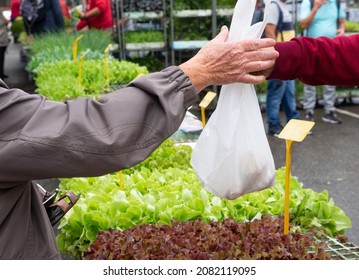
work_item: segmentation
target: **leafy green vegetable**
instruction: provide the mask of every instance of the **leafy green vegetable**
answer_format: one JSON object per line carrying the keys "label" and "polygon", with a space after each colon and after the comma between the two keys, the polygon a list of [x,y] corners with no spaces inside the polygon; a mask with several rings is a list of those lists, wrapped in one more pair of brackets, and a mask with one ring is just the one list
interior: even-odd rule
{"label": "leafy green vegetable", "polygon": [[153,72],[160,71],[165,68],[165,63],[161,60],[160,59],[155,57],[150,53],[149,55],[142,57],[131,56],[126,58],[126,60],[146,67],[147,68],[149,72]]}
{"label": "leafy green vegetable", "polygon": [[[53,62],[64,61],[70,61],[73,59],[73,55],[66,46],[57,46],[50,49],[45,49],[33,56],[32,55],[30,60],[26,66],[26,70],[31,73],[36,77],[38,73],[38,68],[45,64],[49,64]],[[78,57],[81,57],[86,51],[87,53],[83,60],[100,60],[104,59],[104,53],[97,50],[93,51],[87,49],[78,53]],[[110,59],[114,59],[111,57],[110,55]]]}
{"label": "leafy green vegetable", "polygon": [[358,22],[354,22],[346,20],[345,23],[345,31],[348,32],[359,32],[359,24]]}
{"label": "leafy green vegetable", "polygon": [[[79,257],[82,251],[90,245],[99,231],[108,229],[125,230],[143,224],[170,224],[173,219],[181,222],[194,220],[200,218],[203,222],[220,221],[231,217],[238,222],[247,222],[259,219],[264,215],[281,216],[284,212],[284,202],[285,168],[276,171],[276,184],[270,188],[245,195],[234,200],[221,199],[206,191],[199,182],[194,170],[189,164],[191,149],[186,146],[175,146],[172,141],[168,140],[146,160],[133,168],[123,171],[123,190],[120,190],[119,177],[117,173],[94,178],[74,178],[61,180],[61,188],[83,194],[81,198],[73,208],[62,220],[59,227],[61,231],[57,238],[60,251],[69,253],[74,256]],[[304,189],[301,183],[295,177],[291,177],[290,218],[293,224],[292,231],[299,230],[304,233],[315,227],[319,229],[329,236],[336,236],[351,227],[351,221],[340,208],[334,205],[333,199],[328,199],[327,191],[317,193],[310,189]],[[83,221],[86,215],[86,223]]]}
{"label": "leafy green vegetable", "polygon": [[95,260],[103,259],[110,260],[173,260],[177,259],[186,260],[242,260],[277,260],[282,259],[297,260],[332,259],[326,251],[326,246],[324,242],[317,241],[308,235],[304,235],[298,232],[283,234],[283,217],[276,218],[266,215],[259,220],[243,223],[235,222],[231,217],[219,222],[204,222],[198,219],[191,222],[187,221],[183,222],[173,221],[171,226],[157,224],[153,225],[143,224],[124,231],[114,230],[101,231],[93,243],[83,253],[83,259]]}
{"label": "leafy green vegetable", "polygon": [[105,31],[96,29],[90,29],[83,32],[67,32],[65,31],[53,33],[54,32],[43,33],[36,35],[35,40],[32,41],[30,45],[31,49],[31,55],[34,56],[46,49],[47,50],[53,50],[59,46],[66,48],[72,55],[72,47],[75,40],[81,36],[78,42],[78,53],[79,53],[87,49],[94,51],[98,51],[103,52],[112,41],[111,34]]}
{"label": "leafy green vegetable", "polygon": [[237,1],[235,0],[217,0],[217,6],[220,7],[225,8],[223,7],[228,8],[234,8],[236,4]]}
{"label": "leafy green vegetable", "polygon": [[211,9],[212,5],[212,1],[210,0],[204,0],[200,1],[192,0],[175,0],[177,1],[173,1],[173,6],[175,10],[179,10],[194,9],[194,10],[199,9]]}
{"label": "leafy green vegetable", "polygon": [[20,16],[19,16],[15,18],[15,19],[11,24],[10,30],[12,34],[13,35],[18,36],[21,32],[25,32],[25,27],[23,22],[23,18]]}
{"label": "leafy green vegetable", "polygon": [[109,70],[109,82],[110,88],[107,87],[105,60],[85,60],[82,64],[82,76],[79,85],[79,61],[67,60],[60,60],[50,63],[43,64],[37,67],[37,75],[34,79],[37,87],[36,92],[43,95],[49,99],[59,101],[69,100],[81,96],[90,96],[97,98],[102,94],[108,91],[111,91],[113,86],[124,86],[135,78],[141,73],[145,74],[149,71],[144,67],[138,65],[127,61],[109,60],[108,64]]}
{"label": "leafy green vegetable", "polygon": [[134,43],[153,42],[162,42],[164,41],[164,37],[163,32],[159,31],[151,30],[144,30],[146,31],[141,30],[138,30],[134,31],[129,31],[125,33],[125,42],[128,43]]}
{"label": "leafy green vegetable", "polygon": [[36,35],[35,39],[29,44],[30,48],[30,52],[29,53],[30,59],[26,66],[26,70],[36,77],[37,73],[37,68],[43,64],[64,60],[73,60],[73,44],[76,39],[82,37],[78,40],[77,47],[77,59],[84,53],[88,51],[90,52],[83,58],[86,60],[94,60],[103,59],[105,49],[112,43],[111,35],[104,31],[95,29],[91,29],[81,33],[75,32],[68,32],[64,31],[55,33],[51,32]]}

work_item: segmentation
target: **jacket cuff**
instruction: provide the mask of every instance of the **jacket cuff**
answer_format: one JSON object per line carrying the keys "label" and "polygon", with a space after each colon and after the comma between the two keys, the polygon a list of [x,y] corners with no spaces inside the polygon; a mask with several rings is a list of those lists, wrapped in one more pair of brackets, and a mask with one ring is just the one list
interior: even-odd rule
{"label": "jacket cuff", "polygon": [[295,80],[300,67],[300,60],[302,53],[302,51],[299,43],[295,39],[288,42],[280,42],[276,43],[275,48],[279,53],[279,56],[276,61],[274,69],[270,76],[267,79]]}
{"label": "jacket cuff", "polygon": [[186,74],[177,66],[171,66],[161,71],[162,72],[166,75],[169,80],[170,83],[176,83],[176,87],[178,92],[182,94],[183,94],[184,100],[184,105],[187,109],[188,108],[194,104],[197,101],[198,97],[194,86]]}

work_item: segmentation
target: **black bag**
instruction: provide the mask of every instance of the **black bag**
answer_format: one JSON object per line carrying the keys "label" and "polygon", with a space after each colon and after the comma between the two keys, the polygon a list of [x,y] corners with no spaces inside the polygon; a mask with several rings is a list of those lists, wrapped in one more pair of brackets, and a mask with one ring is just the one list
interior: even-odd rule
{"label": "black bag", "polygon": [[31,28],[35,23],[40,22],[44,20],[46,16],[46,12],[44,2],[44,0],[24,0],[22,1],[21,10],[21,15],[23,18],[24,22],[27,26]]}

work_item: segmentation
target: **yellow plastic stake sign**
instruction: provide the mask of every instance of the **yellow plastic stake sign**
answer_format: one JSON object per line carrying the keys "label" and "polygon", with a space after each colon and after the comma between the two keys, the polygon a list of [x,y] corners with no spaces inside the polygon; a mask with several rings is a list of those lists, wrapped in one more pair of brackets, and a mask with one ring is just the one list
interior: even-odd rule
{"label": "yellow plastic stake sign", "polygon": [[146,75],[144,73],[139,73],[136,77],[136,78]]}
{"label": "yellow plastic stake sign", "polygon": [[112,47],[112,44],[109,44],[105,50],[104,53],[105,66],[106,82],[106,87],[109,92],[110,87],[109,84],[109,74],[108,59],[108,55],[109,51]]}
{"label": "yellow plastic stake sign", "polygon": [[79,67],[78,82],[78,87],[79,91],[81,89],[82,73],[82,68],[84,57],[88,54],[90,50],[88,50],[80,57],[79,62]]}
{"label": "yellow plastic stake sign", "polygon": [[72,45],[73,56],[73,60],[75,61],[77,60],[77,56],[78,44],[79,40],[84,36],[82,35],[81,35],[75,39]]}
{"label": "yellow plastic stake sign", "polygon": [[285,194],[284,217],[284,234],[289,234],[289,212],[290,190],[290,184],[291,156],[292,146],[293,142],[302,142],[311,130],[315,123],[310,121],[307,121],[292,119],[287,124],[280,133],[278,137],[282,139],[285,139],[286,143],[286,165],[285,188]]}
{"label": "yellow plastic stake sign", "polygon": [[201,109],[201,114],[203,127],[205,127],[206,123],[205,111],[208,106],[216,96],[217,94],[215,92],[209,91],[202,100],[199,105]]}
{"label": "yellow plastic stake sign", "polygon": [[123,177],[122,170],[120,170],[119,173],[120,187],[121,192],[123,189]]}
{"label": "yellow plastic stake sign", "polygon": [[290,191],[290,177],[291,171],[290,173],[291,167],[291,157],[292,145],[293,141],[291,140],[286,139],[286,165],[285,184],[285,196],[284,215],[284,234],[288,234],[289,232],[289,211]]}

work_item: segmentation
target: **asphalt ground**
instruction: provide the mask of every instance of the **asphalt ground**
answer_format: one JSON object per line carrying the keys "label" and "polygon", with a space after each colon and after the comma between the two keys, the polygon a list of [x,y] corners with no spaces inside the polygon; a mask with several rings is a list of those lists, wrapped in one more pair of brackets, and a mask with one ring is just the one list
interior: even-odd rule
{"label": "asphalt ground", "polygon": [[[291,169],[291,174],[297,177],[303,184],[303,188],[311,188],[318,192],[326,190],[337,206],[341,207],[344,211],[351,219],[353,224],[352,228],[346,231],[346,235],[349,239],[349,242],[359,245],[359,130],[359,99],[355,104],[340,105],[338,108],[344,112],[354,113],[352,115],[339,113],[338,114],[342,119],[344,123],[337,125],[329,124],[322,121],[323,109],[319,107],[315,111],[315,119],[316,123],[313,130],[313,134],[308,136],[302,143],[293,143]],[[35,87],[33,82],[25,70],[25,62],[21,60],[21,45],[12,43],[8,48],[5,61],[5,72],[9,77],[5,81],[10,88],[20,88],[30,93],[34,93]],[[268,135],[268,140],[271,147],[277,169],[285,165],[285,141]],[[56,179],[43,182],[44,186],[51,189],[55,187],[57,183]],[[263,112],[263,120],[266,124],[266,116]]]}
{"label": "asphalt ground", "polygon": [[[341,208],[352,221],[352,228],[347,230],[345,235],[348,236],[350,242],[359,245],[359,140],[359,100],[354,99],[352,104],[342,105],[337,107],[339,112],[336,114],[344,121],[340,124],[330,124],[322,121],[323,112],[323,108],[317,108],[314,115],[315,123],[313,130],[313,134],[306,137],[302,143],[294,142],[292,147],[291,162],[291,174],[296,177],[302,182],[304,188],[310,188],[318,192],[327,190],[330,197],[334,200],[335,204]],[[275,163],[277,168],[285,166],[286,145],[284,140],[272,136],[268,136],[268,140],[271,148]],[[281,114],[284,125],[285,123],[284,113]],[[266,123],[266,115],[263,113],[263,119]],[[300,111],[303,116],[304,111]]]}

